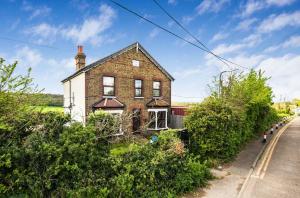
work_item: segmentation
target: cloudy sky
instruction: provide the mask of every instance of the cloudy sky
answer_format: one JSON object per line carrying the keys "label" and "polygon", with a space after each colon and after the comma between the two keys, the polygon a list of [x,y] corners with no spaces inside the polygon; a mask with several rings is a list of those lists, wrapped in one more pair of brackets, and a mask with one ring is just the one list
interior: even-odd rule
{"label": "cloudy sky", "polygon": [[[62,93],[62,85],[60,81],[75,70],[74,59],[77,44],[83,44],[88,64],[132,43],[138,40],[175,78],[172,89],[173,101],[198,101],[209,94],[208,84],[222,71],[230,69],[226,65],[197,48],[180,40],[121,9],[107,0],[98,0],[92,1],[84,0],[56,1],[2,0],[0,10],[1,31],[0,36],[0,54],[9,64],[18,59],[19,64],[18,73],[23,73],[30,65],[36,83],[48,93]],[[161,5],[167,10],[186,27],[201,41],[217,54],[243,66],[264,70],[266,75],[271,77],[269,83],[274,89],[275,101],[285,97],[288,99],[300,97],[300,0],[294,0],[205,0],[201,1],[191,0],[161,0]],[[135,0],[117,0],[131,9],[192,42],[195,42],[187,35],[150,0],[141,1]]]}

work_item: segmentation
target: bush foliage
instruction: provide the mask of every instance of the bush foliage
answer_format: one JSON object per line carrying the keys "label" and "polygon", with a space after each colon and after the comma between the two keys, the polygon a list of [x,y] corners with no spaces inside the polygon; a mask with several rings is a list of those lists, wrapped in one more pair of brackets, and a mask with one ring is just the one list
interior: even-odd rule
{"label": "bush foliage", "polygon": [[191,135],[189,149],[187,150],[177,136],[177,131],[169,130],[160,132],[157,142],[138,144],[132,143],[132,148],[125,151],[111,152],[111,137],[120,133],[120,119],[100,111],[90,115],[86,127],[79,123],[71,123],[70,117],[58,112],[39,112],[29,107],[34,103],[30,99],[34,92],[31,87],[32,80],[29,75],[23,76],[13,76],[17,63],[5,65],[4,60],[0,58],[0,190],[0,194],[9,197],[175,197],[179,194],[189,191],[196,187],[204,186],[211,177],[206,161],[220,160],[224,161],[232,159],[244,143],[256,134],[264,130],[278,118],[276,112],[271,107],[272,91],[266,84],[267,78],[263,77],[262,73],[252,71],[246,75],[231,76],[226,86],[221,85],[219,93],[215,92],[203,102],[192,107],[184,122]]}
{"label": "bush foliage", "polygon": [[[205,185],[210,176],[208,168],[196,159],[187,154],[176,135],[176,131],[164,131],[159,136],[159,142],[152,144],[139,145],[135,150],[119,155],[110,155],[108,142],[93,126],[83,127],[80,123],[75,123],[70,126],[65,125],[70,119],[62,114],[50,113],[35,113],[34,120],[29,119],[30,124],[24,127],[13,128],[9,131],[4,132],[8,134],[1,139],[0,188],[0,193],[8,196],[23,195],[21,196],[48,197],[158,197],[174,197],[178,194],[188,191],[196,187]],[[25,118],[18,126],[24,126]]]}
{"label": "bush foliage", "polygon": [[195,154],[196,154],[202,159],[218,159],[222,161],[227,161],[233,158],[238,152],[241,146],[252,137],[265,130],[278,120],[278,117],[275,110],[271,107],[272,103],[272,89],[266,85],[267,80],[261,72],[252,71],[245,75],[232,75],[228,80],[227,86],[222,86],[219,93],[215,92],[203,102],[192,107],[189,111],[188,115],[185,120],[185,125],[191,135],[190,151]]}

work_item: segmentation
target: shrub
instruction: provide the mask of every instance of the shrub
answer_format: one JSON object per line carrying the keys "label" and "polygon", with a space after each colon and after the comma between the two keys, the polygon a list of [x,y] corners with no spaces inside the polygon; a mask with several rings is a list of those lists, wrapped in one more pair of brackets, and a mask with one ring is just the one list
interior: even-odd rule
{"label": "shrub", "polygon": [[211,158],[215,158],[224,160],[228,160],[238,152],[239,146],[242,140],[247,134],[242,132],[244,127],[241,123],[241,118],[227,106],[217,100],[207,100],[201,104],[196,105],[190,109],[188,115],[185,119],[185,124],[190,134],[190,151],[195,154],[196,154],[203,160]]}
{"label": "shrub", "polygon": [[[51,112],[46,114],[41,114],[37,117],[31,117],[26,121],[26,117],[17,123],[16,128],[12,128],[6,142],[1,142],[0,162],[0,193],[6,196],[39,197],[159,197],[174,197],[178,194],[188,191],[197,186],[204,186],[210,177],[210,171],[195,158],[191,157],[188,153],[178,148],[180,141],[177,137],[175,131],[166,131],[162,132],[156,144],[133,145],[134,149],[115,155],[110,155],[108,142],[106,138],[98,134],[97,130],[91,126],[84,127],[78,122],[66,127],[65,123],[70,119],[59,114]],[[31,123],[24,128],[19,127],[24,123]],[[21,130],[19,134],[15,129]]]}
{"label": "shrub", "polygon": [[120,128],[121,124],[120,119],[119,119],[115,116],[111,114],[101,110],[98,110],[93,113],[89,114],[89,116],[87,120],[87,126],[91,128],[91,130],[95,130],[98,135],[103,137],[107,137],[118,133],[120,132]]}
{"label": "shrub", "polygon": [[110,194],[111,197],[174,197],[178,194],[189,191],[198,186],[202,186],[206,185],[207,181],[211,176],[207,167],[194,158],[183,152],[178,153],[174,148],[180,140],[176,136],[176,132],[171,130],[162,132],[159,136],[158,142],[154,144],[148,144],[141,146],[138,150],[134,150],[116,158],[114,158],[115,163],[114,170],[116,172],[115,176],[111,180],[113,188]]}
{"label": "shrub", "polygon": [[199,156],[201,160],[216,160],[226,161],[230,160],[236,155],[247,140],[268,129],[278,118],[276,111],[271,107],[272,97],[272,92],[271,88],[267,86],[266,82],[268,78],[264,77],[262,72],[256,72],[252,70],[249,74],[236,76],[234,75],[229,77],[227,86],[219,85],[220,93],[214,93],[203,102],[192,107],[189,111],[185,119],[185,125],[191,136],[190,151]]}

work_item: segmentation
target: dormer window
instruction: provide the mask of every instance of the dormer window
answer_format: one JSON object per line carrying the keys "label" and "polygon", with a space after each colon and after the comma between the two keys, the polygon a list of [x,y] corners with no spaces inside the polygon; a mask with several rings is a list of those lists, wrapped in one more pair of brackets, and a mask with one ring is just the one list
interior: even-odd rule
{"label": "dormer window", "polygon": [[140,65],[140,61],[136,60],[132,60],[132,65],[135,67],[139,67]]}
{"label": "dormer window", "polygon": [[115,96],[115,78],[110,76],[103,76],[103,95],[106,96]]}

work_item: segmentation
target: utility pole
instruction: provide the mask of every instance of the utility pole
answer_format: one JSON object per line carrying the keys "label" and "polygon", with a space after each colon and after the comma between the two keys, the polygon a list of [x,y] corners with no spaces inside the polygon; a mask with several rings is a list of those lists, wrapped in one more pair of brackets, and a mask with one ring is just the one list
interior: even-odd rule
{"label": "utility pole", "polygon": [[219,86],[218,90],[219,94],[219,98],[220,98],[222,93],[221,94],[223,85],[222,76],[224,73],[237,71],[239,69],[234,69],[232,70],[228,70],[220,72],[219,77]]}

